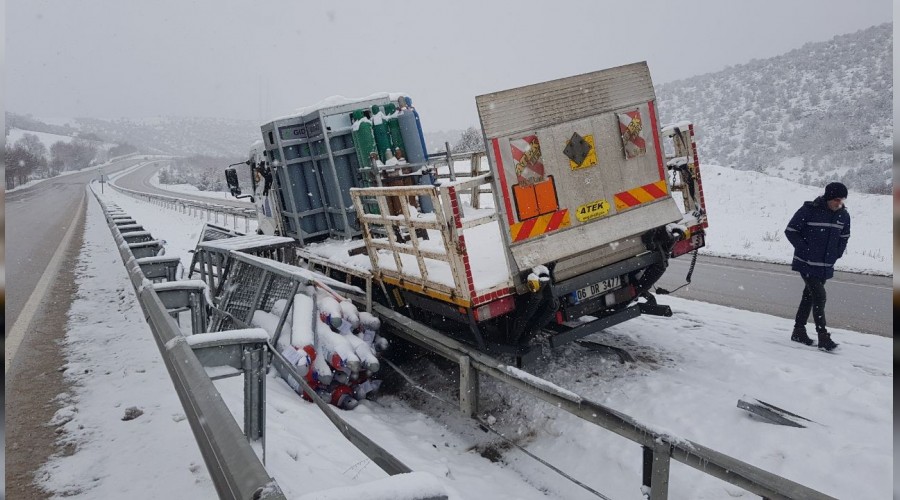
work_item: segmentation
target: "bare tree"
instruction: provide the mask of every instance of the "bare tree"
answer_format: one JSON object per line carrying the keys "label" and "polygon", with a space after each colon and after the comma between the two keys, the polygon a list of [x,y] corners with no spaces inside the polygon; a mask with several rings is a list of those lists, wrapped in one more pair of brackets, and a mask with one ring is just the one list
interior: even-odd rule
{"label": "bare tree", "polygon": [[26,183],[31,178],[40,162],[43,158],[36,157],[29,151],[17,142],[16,144],[11,146],[8,143],[5,148],[6,169],[5,170],[6,184],[7,190]]}
{"label": "bare tree", "polygon": [[47,176],[47,148],[35,134],[26,133],[14,144],[29,153],[28,161],[32,162],[31,166],[32,173],[43,177]]}
{"label": "bare tree", "polygon": [[480,151],[484,150],[483,134],[482,134],[481,130],[471,126],[462,133],[459,140],[452,146],[451,151],[453,153]]}

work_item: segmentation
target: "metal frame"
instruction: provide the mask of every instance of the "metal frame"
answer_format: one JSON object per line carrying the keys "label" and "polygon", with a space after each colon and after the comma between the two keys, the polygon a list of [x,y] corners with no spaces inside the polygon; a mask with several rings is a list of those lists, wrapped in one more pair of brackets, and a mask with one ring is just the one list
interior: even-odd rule
{"label": "metal frame", "polygon": [[[219,331],[241,326],[242,320],[248,320],[254,311],[266,308],[277,299],[282,298],[288,300],[276,329],[276,337],[270,342],[271,362],[281,376],[293,386],[298,387],[321,409],[343,435],[362,452],[390,475],[411,472],[408,467],[364,434],[340,418],[335,412],[308,384],[305,379],[272,345],[278,345],[278,334],[283,326],[295,296],[300,288],[309,285],[331,287],[350,294],[359,302],[365,300],[362,290],[298,267],[239,252],[233,251],[225,278],[226,282],[246,285],[255,282],[260,288],[253,291],[250,302],[224,291],[232,286],[221,287],[210,330]],[[256,274],[251,280],[245,275]]]}
{"label": "metal frame", "polygon": [[[354,156],[355,146],[334,151],[331,145],[332,138],[352,133],[344,129],[331,131],[327,129],[326,118],[359,109],[367,109],[374,105],[384,105],[390,102],[389,96],[385,96],[316,109],[304,114],[280,119],[264,124],[261,128],[263,135],[272,132],[274,141],[269,143],[268,138],[264,136],[264,146],[267,151],[277,150],[280,164],[275,167],[280,170],[284,168],[284,179],[287,183],[277,183],[277,188],[294,209],[299,208],[290,186],[292,181],[300,182],[294,173],[288,170],[291,166],[299,168],[302,163],[309,163],[319,172],[315,176],[317,188],[322,196],[322,206],[304,212],[282,211],[284,218],[289,219],[296,234],[290,234],[304,245],[311,238],[327,235],[349,239],[360,234],[351,223],[353,207],[347,206],[340,191],[337,170],[334,160],[334,154]],[[317,134],[292,140],[283,140],[278,132],[281,127],[292,125],[306,125],[317,121],[321,127]],[[326,221],[326,229],[307,234],[301,227],[302,218],[324,212]],[[283,159],[283,148],[306,143],[310,146],[310,156],[300,157],[289,160]],[[326,174],[333,183],[339,197],[330,204],[325,201],[330,197],[323,181]],[[329,214],[340,215],[344,225],[344,230],[337,229],[331,222]],[[324,151],[316,155],[313,148],[315,141],[323,140],[325,146]],[[322,160],[326,160],[327,172],[322,171]],[[357,164],[355,173],[367,166]],[[269,154],[270,162],[273,155]],[[287,191],[286,198],[283,191]]]}
{"label": "metal frame", "polygon": [[[491,182],[490,175],[482,175],[469,180],[448,185],[355,188],[351,190],[374,275],[378,280],[465,307],[476,305],[479,294],[475,288],[469,263],[464,234],[464,230],[497,220],[496,213],[470,221],[463,221],[458,192],[473,189]],[[424,197],[432,200],[434,212],[429,221],[412,218],[409,203],[410,197]],[[447,263],[453,280],[453,285],[437,282],[430,279],[425,259]],[[443,252],[422,249],[416,229],[437,231],[441,236]],[[397,270],[387,269],[379,265],[378,250],[388,250],[392,255]],[[418,275],[405,271],[401,255],[410,255],[415,259]],[[375,198],[381,213],[366,213],[364,198]],[[399,201],[401,214],[390,214],[387,201],[389,197]],[[383,227],[386,238],[378,237],[372,226]],[[409,242],[399,241],[398,235],[408,234]],[[506,289],[510,287],[509,283],[500,285],[497,289]],[[481,295],[493,293],[493,289]]]}
{"label": "metal frame", "polygon": [[[187,278],[191,279],[196,271],[200,274],[200,279],[206,282],[211,290],[215,291],[221,283],[232,255],[232,251],[240,238],[243,243],[239,244],[239,252],[267,258],[278,262],[291,263],[296,261],[295,247],[296,243],[293,239],[285,237],[250,235],[236,236],[225,239],[221,238],[203,239],[208,234],[204,232],[194,252],[191,269]],[[218,232],[210,234],[222,235]]]}

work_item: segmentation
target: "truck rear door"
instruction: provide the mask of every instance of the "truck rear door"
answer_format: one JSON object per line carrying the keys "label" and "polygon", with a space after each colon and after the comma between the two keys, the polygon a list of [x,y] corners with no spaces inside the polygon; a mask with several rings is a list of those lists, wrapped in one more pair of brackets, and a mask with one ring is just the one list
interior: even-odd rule
{"label": "truck rear door", "polygon": [[[682,215],[668,191],[658,130],[655,95],[646,62],[634,64],[475,97],[487,145],[501,227],[510,258],[511,274],[517,276],[534,266],[563,260],[608,246],[608,253],[615,253],[623,240],[681,219]],[[638,243],[634,247],[634,255],[645,250]]]}

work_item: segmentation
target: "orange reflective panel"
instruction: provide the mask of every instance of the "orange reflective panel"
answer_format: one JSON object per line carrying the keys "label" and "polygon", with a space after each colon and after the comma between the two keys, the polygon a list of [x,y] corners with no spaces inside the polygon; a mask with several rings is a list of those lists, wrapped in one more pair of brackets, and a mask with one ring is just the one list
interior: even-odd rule
{"label": "orange reflective panel", "polygon": [[537,202],[539,214],[545,214],[556,211],[559,207],[552,175],[545,180],[534,184],[535,194]]}
{"label": "orange reflective panel", "polygon": [[518,219],[520,221],[532,218],[540,215],[535,189],[532,185],[526,185],[518,184],[513,186],[513,193],[517,211]]}

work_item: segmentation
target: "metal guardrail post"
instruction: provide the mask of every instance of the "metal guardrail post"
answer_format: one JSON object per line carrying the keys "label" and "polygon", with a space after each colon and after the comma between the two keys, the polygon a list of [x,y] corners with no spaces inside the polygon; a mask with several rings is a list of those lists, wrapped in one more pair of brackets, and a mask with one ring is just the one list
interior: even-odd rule
{"label": "metal guardrail post", "polygon": [[471,359],[467,356],[460,356],[459,360],[460,372],[460,394],[459,399],[461,412],[468,417],[476,417],[478,410],[478,403],[480,386],[479,385],[478,371],[472,366]]}
{"label": "metal guardrail post", "polygon": [[668,490],[671,446],[662,443],[656,443],[653,447],[643,446],[643,486],[649,488],[650,492],[649,500],[666,500],[668,497]]}
{"label": "metal guardrail post", "polygon": [[203,296],[197,292],[189,295],[189,302],[191,315],[192,329],[192,334],[201,333],[206,331],[207,323],[207,316],[204,305]]}
{"label": "metal guardrail post", "polygon": [[244,391],[244,433],[251,441],[262,440],[263,444],[263,463],[265,463],[265,390],[266,386],[265,379],[265,374],[267,370],[266,349],[262,348],[251,349],[245,347],[243,351]]}

